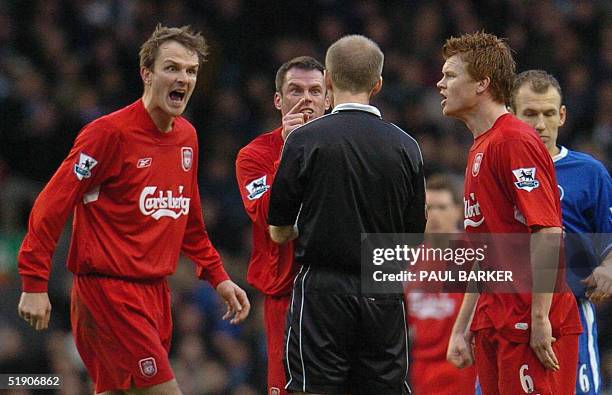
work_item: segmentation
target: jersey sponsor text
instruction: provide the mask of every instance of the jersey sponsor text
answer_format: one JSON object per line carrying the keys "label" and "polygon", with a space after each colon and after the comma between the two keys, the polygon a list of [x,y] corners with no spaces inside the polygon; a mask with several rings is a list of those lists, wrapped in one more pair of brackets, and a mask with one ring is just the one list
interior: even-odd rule
{"label": "jersey sponsor text", "polygon": [[140,195],[139,204],[140,211],[146,216],[150,216],[157,220],[162,217],[167,216],[177,220],[181,215],[185,215],[189,214],[190,200],[192,200],[181,195],[184,188],[183,186],[179,186],[179,196],[175,196],[171,190],[157,192],[157,187],[153,186],[146,186]]}
{"label": "jersey sponsor text", "polygon": [[464,228],[467,228],[469,226],[473,227],[477,227],[481,225],[484,221],[484,215],[483,217],[480,210],[480,206],[475,197],[475,193],[470,193],[469,199],[464,199]]}

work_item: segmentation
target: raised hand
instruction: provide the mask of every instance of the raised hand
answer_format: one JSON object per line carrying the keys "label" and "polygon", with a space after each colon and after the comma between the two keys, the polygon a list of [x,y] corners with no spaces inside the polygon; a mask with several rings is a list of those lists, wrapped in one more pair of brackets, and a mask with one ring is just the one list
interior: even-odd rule
{"label": "raised hand", "polygon": [[296,128],[304,124],[310,120],[310,115],[299,112],[301,106],[305,103],[305,98],[301,98],[295,105],[282,119],[282,124],[283,128],[282,133],[283,140],[285,140],[292,131]]}

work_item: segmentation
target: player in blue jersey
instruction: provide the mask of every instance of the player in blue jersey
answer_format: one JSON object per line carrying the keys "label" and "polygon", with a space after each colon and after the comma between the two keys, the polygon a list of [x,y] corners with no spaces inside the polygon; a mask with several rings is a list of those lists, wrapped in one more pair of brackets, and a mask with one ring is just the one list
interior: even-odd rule
{"label": "player in blue jersey", "polygon": [[564,229],[566,233],[566,254],[567,280],[577,298],[583,330],[579,340],[579,357],[576,388],[576,395],[601,394],[601,385],[596,321],[592,302],[610,297],[612,293],[612,244],[610,236],[612,232],[612,185],[609,173],[601,163],[589,155],[571,150],[557,145],[558,129],[564,124],[566,117],[566,108],[562,103],[562,95],[559,83],[552,75],[540,70],[529,70],[518,75],[511,95],[511,111],[518,117],[535,128],[553,159],[561,199]]}

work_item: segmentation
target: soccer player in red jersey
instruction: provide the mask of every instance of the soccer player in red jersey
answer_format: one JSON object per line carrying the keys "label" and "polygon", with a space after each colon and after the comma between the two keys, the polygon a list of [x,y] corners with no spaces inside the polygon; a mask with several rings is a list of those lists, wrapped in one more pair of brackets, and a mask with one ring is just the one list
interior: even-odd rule
{"label": "soccer player in red jersey", "polygon": [[[552,160],[533,128],[508,113],[506,107],[514,79],[515,65],[508,45],[493,35],[481,32],[448,39],[442,49],[445,61],[442,71],[443,77],[437,84],[441,94],[443,114],[462,120],[475,137],[469,153],[464,186],[464,227],[468,233],[516,233],[531,234],[532,244],[561,235],[561,209]],[[576,303],[559,272],[557,279],[565,288],[556,292],[466,294],[449,343],[447,358],[458,367],[470,366],[474,361],[471,345],[473,339],[477,370],[484,394],[516,394],[569,395],[574,393],[576,374],[578,335],[581,329]],[[534,281],[539,283],[543,272],[540,264],[556,254],[555,247],[531,249]]]}
{"label": "soccer player in red jersey", "polygon": [[[411,360],[410,367],[410,386],[415,395],[443,395],[474,394],[476,372],[474,367],[459,369],[446,360],[446,352],[453,325],[464,296],[462,293],[432,292],[413,292],[407,292],[408,319],[412,341],[410,349]],[[426,189],[427,216],[426,233],[450,234],[458,232],[458,225],[462,214],[460,185],[455,186],[451,177],[439,174],[427,178]]]}
{"label": "soccer player in red jersey", "polygon": [[253,249],[248,269],[247,279],[250,284],[264,294],[264,316],[267,339],[268,363],[268,390],[270,395],[288,394],[284,389],[286,382],[283,364],[285,320],[294,279],[297,272],[293,259],[293,242],[278,245],[272,241],[268,232],[269,190],[276,173],[284,140],[293,129],[311,120],[322,116],[329,106],[323,74],[324,66],[313,58],[305,56],[295,58],[283,64],[276,73],[274,105],[281,112],[282,125],[273,130],[260,135],[239,151],[236,162],[236,173],[239,188],[245,209],[253,223],[252,228]]}
{"label": "soccer player in red jersey", "polygon": [[47,288],[52,257],[59,236],[69,215],[74,212],[72,240],[67,265],[74,276],[71,305],[71,323],[76,346],[95,385],[95,393],[108,395],[136,390],[140,394],[181,395],[168,360],[172,330],[170,292],[165,278],[174,272],[181,252],[196,262],[199,277],[210,282],[227,304],[228,310],[224,317],[237,324],[247,317],[250,307],[246,293],[230,280],[205,230],[197,181],[198,147],[195,128],[181,116],[195,87],[198,71],[207,52],[204,38],[189,27],[170,28],[159,25],[140,50],[140,72],[144,85],[143,97],[130,105],[93,121],[82,129],[69,154],[36,200],[30,216],[29,227],[18,256],[23,291],[18,308],[19,315],[38,331],[48,327],[51,309]]}

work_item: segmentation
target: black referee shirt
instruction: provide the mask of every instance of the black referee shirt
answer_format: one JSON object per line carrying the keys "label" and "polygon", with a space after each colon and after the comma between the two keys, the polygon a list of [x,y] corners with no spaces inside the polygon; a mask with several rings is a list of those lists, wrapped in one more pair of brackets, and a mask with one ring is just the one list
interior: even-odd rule
{"label": "black referee shirt", "polygon": [[417,142],[403,130],[381,118],[379,110],[373,106],[350,103],[335,106],[332,113],[312,121],[294,130],[285,141],[280,164],[271,191],[269,217],[269,225],[286,226],[295,224],[297,218],[299,237],[295,245],[295,262],[304,265],[322,265],[358,271],[360,266],[360,249],[361,233],[423,233],[425,226],[425,192],[422,157]]}

